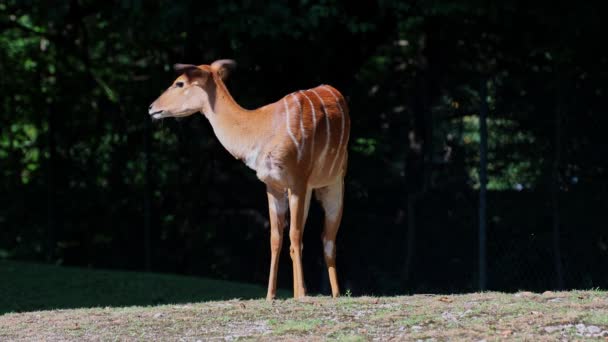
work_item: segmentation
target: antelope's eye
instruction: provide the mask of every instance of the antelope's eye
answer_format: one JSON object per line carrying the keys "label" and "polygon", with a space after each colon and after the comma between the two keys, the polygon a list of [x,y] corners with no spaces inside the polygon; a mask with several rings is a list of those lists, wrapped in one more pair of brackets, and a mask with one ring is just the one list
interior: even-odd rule
{"label": "antelope's eye", "polygon": [[177,87],[182,88],[184,84],[183,82],[176,82],[175,85]]}

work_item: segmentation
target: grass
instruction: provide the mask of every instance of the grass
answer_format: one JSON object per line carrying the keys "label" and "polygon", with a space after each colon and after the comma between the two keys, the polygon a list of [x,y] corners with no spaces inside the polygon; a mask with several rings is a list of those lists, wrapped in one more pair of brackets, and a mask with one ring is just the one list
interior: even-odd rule
{"label": "grass", "polygon": [[196,302],[236,298],[261,298],[267,293],[264,287],[231,282],[192,277],[147,273],[93,270],[27,263],[0,261],[0,313],[53,309],[116,306],[151,305],[173,303]]}
{"label": "grass", "polygon": [[276,340],[333,340],[338,341],[397,340],[518,340],[542,341],[602,339],[608,336],[608,297],[605,291],[572,291],[537,294],[525,292],[510,294],[488,292],[449,296],[420,295],[392,297],[365,297],[332,299],[327,297],[308,297],[300,301],[290,299],[267,302],[263,300],[234,300],[144,307],[100,308],[43,311],[0,315],[0,340],[213,340],[217,339]]}
{"label": "grass", "polygon": [[287,333],[305,333],[311,331],[315,329],[323,323],[320,319],[312,319],[308,318],[301,320],[288,320],[284,321],[272,320],[270,321],[270,325],[272,329],[274,334],[279,335],[284,335]]}
{"label": "grass", "polygon": [[[238,299],[202,302],[210,299],[226,297],[261,298],[264,294],[264,288],[194,278],[119,272],[98,272],[23,264],[0,264],[0,291],[16,296],[2,307],[24,308],[59,307],[61,300],[71,300],[74,306],[90,294],[99,298],[89,299],[90,308],[0,314],[0,340],[190,340],[308,340],[362,341],[375,340],[519,340],[540,341],[605,339],[608,335],[608,293],[601,290],[535,293],[523,292],[512,294],[490,292],[448,296],[424,295],[389,297],[346,297],[335,299],[324,297],[308,297],[300,301],[285,299],[268,302],[262,299],[248,300]],[[39,282],[34,286],[25,279],[13,280],[12,286],[6,286],[6,275],[16,276],[26,270],[31,270],[30,280]],[[160,299],[181,304],[148,306],[122,306],[134,301],[141,301],[146,305]],[[41,292],[36,296],[23,294],[33,290]],[[26,287],[16,291],[17,284]],[[44,289],[52,284],[53,291]]]}

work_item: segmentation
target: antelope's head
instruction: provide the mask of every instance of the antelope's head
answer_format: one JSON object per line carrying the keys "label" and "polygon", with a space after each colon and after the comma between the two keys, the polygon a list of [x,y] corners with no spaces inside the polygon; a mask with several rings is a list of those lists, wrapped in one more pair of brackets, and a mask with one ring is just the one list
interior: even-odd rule
{"label": "antelope's head", "polygon": [[162,93],[149,107],[149,114],[154,119],[159,119],[167,117],[184,117],[199,112],[206,114],[213,112],[215,101],[217,79],[223,80],[228,76],[229,70],[235,66],[235,62],[231,60],[219,60],[209,65],[203,65],[177,64],[173,67],[181,75],[176,78],[169,88]]}

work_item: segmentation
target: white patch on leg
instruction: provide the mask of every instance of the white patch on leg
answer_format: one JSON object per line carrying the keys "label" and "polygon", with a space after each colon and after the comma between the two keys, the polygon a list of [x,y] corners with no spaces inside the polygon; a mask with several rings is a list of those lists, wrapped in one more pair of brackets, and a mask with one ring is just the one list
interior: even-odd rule
{"label": "white patch on leg", "polygon": [[326,218],[333,222],[334,221],[336,220],[340,211],[340,206],[338,202],[329,202],[325,207],[325,214]]}
{"label": "white patch on leg", "polygon": [[326,219],[332,222],[334,222],[338,217],[342,208],[343,199],[342,194],[343,184],[337,183],[331,185],[324,189],[319,199],[321,200],[323,209],[324,209]]}
{"label": "white patch on leg", "polygon": [[270,209],[274,211],[277,215],[283,215],[287,212],[288,206],[287,200],[285,199],[279,199],[272,201],[269,203]]}
{"label": "white patch on leg", "polygon": [[324,252],[325,256],[330,257],[332,257],[334,252],[334,242],[330,240],[325,240],[324,243]]}
{"label": "white patch on leg", "polygon": [[324,211],[325,209],[325,217],[333,222],[337,219],[339,214],[342,207],[342,199],[339,192],[334,190],[327,194],[327,196],[324,201],[323,206]]}
{"label": "white patch on leg", "polygon": [[287,212],[288,206],[288,204],[286,200],[279,200],[281,201],[277,201],[275,208],[277,214],[282,215],[283,215]]}

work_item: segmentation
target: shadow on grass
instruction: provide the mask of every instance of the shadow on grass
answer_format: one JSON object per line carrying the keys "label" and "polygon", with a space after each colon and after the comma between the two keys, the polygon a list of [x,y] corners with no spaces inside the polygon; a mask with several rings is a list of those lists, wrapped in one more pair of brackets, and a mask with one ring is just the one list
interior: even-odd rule
{"label": "shadow on grass", "polygon": [[116,306],[151,305],[208,301],[238,298],[247,299],[257,299],[265,297],[266,290],[259,286],[224,281],[182,276],[146,273],[94,270],[19,262],[0,261],[0,313],[32,311],[40,310]]}

